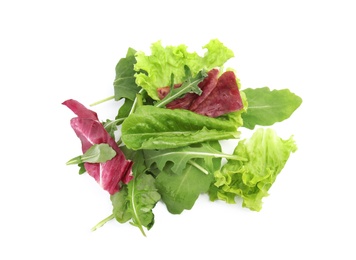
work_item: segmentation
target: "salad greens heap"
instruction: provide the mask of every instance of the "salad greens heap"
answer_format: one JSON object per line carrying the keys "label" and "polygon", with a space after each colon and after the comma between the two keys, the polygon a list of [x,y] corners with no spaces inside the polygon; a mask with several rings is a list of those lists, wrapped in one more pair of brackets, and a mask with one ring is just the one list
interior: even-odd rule
{"label": "salad greens heap", "polygon": [[[236,203],[236,197],[242,198],[242,206],[258,212],[262,207],[262,202],[292,153],[298,149],[292,135],[288,140],[281,139],[270,126],[289,118],[302,102],[301,98],[287,89],[274,90],[264,87],[255,89],[249,88],[243,89],[233,69],[224,69],[225,63],[234,56],[233,52],[217,39],[213,39],[202,48],[206,50],[203,56],[188,51],[185,45],[163,47],[160,41],[151,44],[151,55],[129,48],[126,56],[120,59],[116,67],[116,76],[114,82],[114,95],[97,103],[112,100],[122,102],[115,118],[99,121],[97,114],[73,99],[62,102],[79,117],[71,119],[71,126],[81,141],[83,154],[68,161],[67,165],[78,164],[80,174],[87,172],[109,193],[113,208],[112,213],[92,229],[95,230],[114,218],[121,223],[129,222],[140,229],[143,234],[154,225],[153,209],[158,202],[164,203],[171,214],[180,214],[185,210],[191,210],[200,194],[208,194],[211,201],[222,200],[228,203]],[[172,102],[185,101],[189,98],[194,98],[204,95],[209,96],[210,102],[201,102],[199,111],[212,111],[218,107],[224,111],[214,117],[183,108],[172,109],[167,106]],[[230,86],[224,87],[227,92],[219,91],[204,93],[206,89],[202,87],[208,79],[208,72],[214,69],[219,69],[219,77],[225,72],[230,71],[223,81]],[[221,140],[240,139],[232,154],[225,153],[222,148]],[[255,131],[250,138],[241,139],[243,128]],[[164,87],[169,92],[163,98],[159,96],[159,90]],[[231,109],[231,103],[239,99],[241,106]],[[230,96],[225,93],[235,92],[234,96]]]}

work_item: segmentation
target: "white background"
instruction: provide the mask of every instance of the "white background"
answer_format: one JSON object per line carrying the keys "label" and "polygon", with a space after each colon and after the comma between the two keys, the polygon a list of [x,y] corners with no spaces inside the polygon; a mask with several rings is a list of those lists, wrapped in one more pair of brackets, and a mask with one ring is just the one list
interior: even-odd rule
{"label": "white background", "polygon": [[[0,259],[183,259],[325,259],[356,259],[355,244],[355,187],[356,181],[355,158],[355,74],[356,70],[355,8],[351,1],[183,1],[1,1],[0,6],[0,104],[1,122],[0,239]],[[199,51],[211,38],[218,38],[236,54],[229,64],[237,70],[243,88],[269,87],[273,89],[288,88],[303,98],[303,104],[288,120],[273,126],[282,137],[294,136],[299,149],[290,159],[266,198],[261,212],[253,212],[236,205],[209,201],[205,195],[199,198],[192,210],[176,215],[170,215],[160,202],[154,210],[156,222],[145,238],[134,226],[112,222],[92,233],[90,228],[112,212],[109,197],[88,175],[78,176],[76,166],[66,166],[65,161],[81,153],[80,144],[69,124],[74,114],[61,104],[65,99],[74,98],[86,105],[113,94],[114,68],[119,59],[125,55],[128,47],[148,52],[151,43],[161,39],[164,45],[187,44],[192,51]],[[117,104],[109,102],[93,108],[102,120],[116,115]]]}

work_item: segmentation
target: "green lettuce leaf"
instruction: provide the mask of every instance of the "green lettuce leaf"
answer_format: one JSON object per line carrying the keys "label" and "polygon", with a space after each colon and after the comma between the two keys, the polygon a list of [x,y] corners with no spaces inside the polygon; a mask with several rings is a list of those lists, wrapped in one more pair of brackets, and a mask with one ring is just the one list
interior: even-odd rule
{"label": "green lettuce leaf", "polygon": [[253,89],[249,88],[243,91],[247,97],[248,105],[247,112],[242,114],[243,122],[244,120],[243,126],[249,129],[254,129],[255,125],[266,126],[270,126],[277,122],[280,122],[290,117],[295,110],[301,105],[302,101],[300,97],[293,93],[289,89],[275,90],[271,90],[267,87]]}
{"label": "green lettuce leaf", "polygon": [[[159,173],[156,178],[156,186],[162,197],[162,201],[166,204],[168,211],[173,214],[179,214],[184,210],[190,210],[194,205],[200,194],[206,193],[214,180],[213,173],[221,167],[221,158],[215,158],[208,156],[210,157],[190,159],[186,164],[182,164],[184,168],[176,170],[170,163],[165,164],[164,168]],[[212,149],[216,151],[220,151],[220,144],[217,142],[211,142],[210,144]],[[205,172],[201,172],[203,168]]]}
{"label": "green lettuce leaf", "polygon": [[188,110],[178,109],[173,110],[151,106],[140,106],[126,119],[122,125],[121,134],[122,140],[127,147],[134,150],[141,149],[165,149],[186,146],[194,143],[198,143],[206,141],[238,138],[240,134],[237,130],[236,124],[238,120],[233,120],[240,115],[237,113],[219,118],[213,118],[200,115]]}
{"label": "green lettuce leaf", "polygon": [[[200,194],[207,192],[210,186],[214,179],[212,174],[207,175],[201,172],[202,171],[191,164],[187,164],[183,171],[178,174],[174,172],[169,168],[162,170],[156,178],[156,185],[162,197],[162,200],[166,205],[168,211],[173,214],[180,214],[183,210],[187,210],[191,209],[194,205]],[[199,165],[203,164],[203,159],[195,159],[194,161]]]}
{"label": "green lettuce leaf", "polygon": [[114,85],[114,94],[115,100],[119,100],[122,98],[126,98],[133,101],[140,89],[137,85],[135,81],[136,80],[135,75],[136,71],[134,69],[134,65],[136,62],[135,54],[136,50],[129,48],[125,58],[121,58],[117,64],[115,69],[116,75],[113,85]]}
{"label": "green lettuce leaf", "polygon": [[146,173],[146,168],[143,157],[142,150],[135,153],[135,162],[132,169],[134,177],[127,185],[123,185],[120,191],[111,196],[111,200],[113,205],[113,215],[118,222],[123,223],[131,220],[131,224],[139,228],[143,235],[145,235],[143,227],[145,227],[149,230],[154,224],[154,215],[152,211],[156,204],[161,198],[160,194],[159,194],[155,185],[155,178],[151,175]]}
{"label": "green lettuce leaf", "polygon": [[268,196],[268,191],[276,179],[278,174],[282,171],[291,153],[296,151],[297,147],[292,136],[288,139],[284,140],[278,136],[274,130],[261,128],[256,130],[250,139],[240,141],[234,151],[234,154],[247,158],[247,161],[242,161],[230,160],[218,171],[214,173],[215,180],[214,187],[209,190],[211,200],[220,199],[230,203],[235,203],[235,197],[240,196],[243,200],[243,206],[255,211],[260,211],[262,207],[262,198]]}
{"label": "green lettuce leaf", "polygon": [[[143,87],[154,100],[159,100],[157,92],[157,88],[167,86],[169,86],[171,82],[171,75],[174,74],[174,83],[180,83],[184,80],[185,73],[184,69],[185,65],[189,67],[192,73],[193,77],[201,70],[205,70],[207,71],[215,67],[222,67],[226,61],[234,56],[233,52],[222,44],[219,40],[214,39],[202,47],[207,50],[202,58],[195,52],[187,52],[187,46],[183,44],[176,46],[171,46],[163,47],[160,41],[156,42],[151,45],[151,55],[146,55],[144,52],[140,51],[136,53],[136,63],[134,66],[136,81],[136,85]],[[142,73],[143,70],[146,73]]]}
{"label": "green lettuce leaf", "polygon": [[[186,164],[190,162],[192,159],[199,158],[207,159],[216,158],[224,158],[234,160],[245,160],[245,158],[235,155],[228,154],[221,152],[221,148],[214,143],[210,142],[205,142],[199,144],[176,148],[159,150],[144,150],[145,162],[147,167],[152,167],[154,164],[161,172],[168,163],[173,163],[171,170],[176,173],[179,174],[186,168]],[[217,149],[211,145],[213,144],[219,148]]]}

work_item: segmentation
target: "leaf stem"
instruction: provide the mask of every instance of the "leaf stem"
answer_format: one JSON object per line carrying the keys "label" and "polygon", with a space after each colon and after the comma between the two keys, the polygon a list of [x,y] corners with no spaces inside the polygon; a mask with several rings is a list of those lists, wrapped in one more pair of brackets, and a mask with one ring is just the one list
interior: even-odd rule
{"label": "leaf stem", "polygon": [[[201,79],[197,79],[197,80],[190,82],[189,83],[178,88],[177,88],[175,93],[168,95],[163,99],[157,102],[154,106],[160,108],[158,107],[163,107],[167,104],[181,96],[186,93],[188,92],[186,91],[192,87],[190,86],[193,86],[197,84],[203,80]],[[170,93],[172,93],[171,91]]]}
{"label": "leaf stem", "polygon": [[131,193],[131,203],[133,210],[133,216],[132,218],[133,222],[132,224],[140,229],[141,233],[146,237],[146,235],[143,229],[139,216],[137,212],[136,206],[135,195],[135,183],[136,185],[135,179],[134,179],[130,181],[134,181],[133,183],[133,187]]}
{"label": "leaf stem", "polygon": [[67,162],[66,161],[66,165],[70,165],[83,163],[82,162],[82,157],[81,155],[76,157],[75,157],[71,159]]}
{"label": "leaf stem", "polygon": [[209,173],[207,170],[192,160],[190,160],[187,162],[201,171],[205,174],[208,175]]}
{"label": "leaf stem", "polygon": [[123,118],[119,118],[115,120],[113,120],[108,123],[104,123],[104,125],[103,125],[105,129],[106,129],[113,124],[115,124],[115,125],[124,121],[127,117],[121,117]]}
{"label": "leaf stem", "polygon": [[114,214],[111,214],[111,215],[101,221],[94,226],[91,230],[92,231],[94,231],[101,227],[109,221],[113,219],[114,219]]}
{"label": "leaf stem", "polygon": [[91,104],[90,105],[90,106],[94,106],[105,102],[111,100],[115,98],[115,96],[112,96],[105,98],[101,100],[95,102]]}
{"label": "leaf stem", "polygon": [[128,116],[134,112],[137,106],[141,106],[143,103],[142,98],[142,94],[144,90],[145,89],[141,89],[136,95],[136,97],[134,101]]}

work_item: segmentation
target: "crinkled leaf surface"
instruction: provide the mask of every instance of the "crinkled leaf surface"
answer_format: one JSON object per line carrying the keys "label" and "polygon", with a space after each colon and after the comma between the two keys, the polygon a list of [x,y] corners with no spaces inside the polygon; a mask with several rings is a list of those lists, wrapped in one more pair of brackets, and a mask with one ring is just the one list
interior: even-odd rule
{"label": "crinkled leaf surface", "polygon": [[235,149],[234,153],[249,159],[246,161],[237,161],[230,160],[224,165],[220,171],[215,172],[215,185],[218,189],[215,188],[210,190],[210,198],[213,200],[217,198],[233,204],[235,196],[240,196],[243,200],[243,206],[256,211],[262,210],[262,198],[268,195],[268,191],[276,179],[278,174],[282,171],[291,153],[296,151],[297,147],[292,137],[286,140],[279,137],[274,130],[261,128],[256,130],[250,139],[240,141]]}
{"label": "crinkled leaf surface", "polygon": [[271,90],[267,87],[253,89],[249,88],[244,90],[248,102],[248,106],[247,113],[241,114],[244,122],[243,126],[249,129],[254,129],[256,125],[265,126],[269,126],[282,121],[289,118],[296,109],[301,105],[302,101],[300,97],[293,93],[289,89],[275,90]]}
{"label": "crinkled leaf surface", "polygon": [[238,138],[239,136],[236,125],[237,121],[234,116],[220,118],[212,118],[200,115],[190,111],[181,109],[172,110],[163,108],[159,108],[151,106],[141,106],[136,109],[135,113],[131,114],[124,122],[121,129],[123,141],[128,148],[136,150],[139,149],[165,149],[186,146],[194,143],[198,143],[206,141]]}
{"label": "crinkled leaf surface", "polygon": [[[159,100],[157,93],[157,88],[167,86],[169,86],[171,82],[171,74],[174,74],[174,83],[180,83],[183,81],[185,74],[184,66],[186,65],[191,69],[193,77],[194,76],[203,69],[208,71],[213,68],[223,66],[226,61],[234,56],[233,52],[225,46],[218,39],[213,39],[202,48],[207,50],[203,57],[198,55],[196,52],[188,52],[188,47],[183,44],[176,46],[171,46],[163,47],[160,41],[156,42],[151,45],[151,55],[147,55],[143,52],[140,51],[136,53],[136,63],[133,68],[138,72],[135,76],[136,78],[136,84],[144,88],[154,100]],[[144,71],[147,73],[140,73],[140,71]]]}

